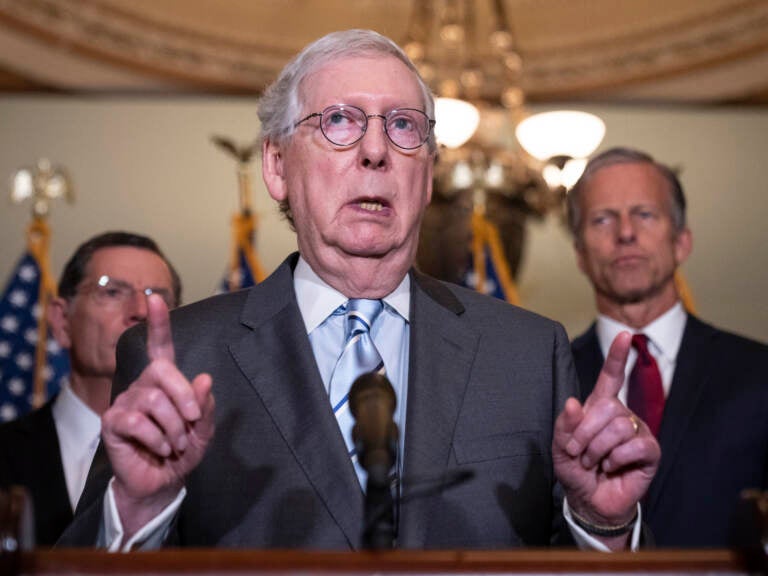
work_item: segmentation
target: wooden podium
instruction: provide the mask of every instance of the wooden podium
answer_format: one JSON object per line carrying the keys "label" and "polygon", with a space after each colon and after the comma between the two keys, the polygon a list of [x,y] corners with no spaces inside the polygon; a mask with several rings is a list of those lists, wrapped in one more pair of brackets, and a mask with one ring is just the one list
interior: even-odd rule
{"label": "wooden podium", "polygon": [[145,576],[164,575],[206,576],[221,575],[327,575],[430,574],[626,574],[690,574],[729,575],[754,573],[740,553],[725,550],[651,551],[611,554],[573,550],[539,550],[533,549],[497,552],[463,551],[330,552],[193,549],[115,554],[94,550],[60,549],[56,550],[37,550],[20,553],[13,573],[24,576],[113,574]]}
{"label": "wooden podium", "polygon": [[92,549],[49,549],[33,548],[29,524],[30,513],[24,489],[7,492],[0,490],[0,576],[48,576],[112,574],[144,576],[174,575],[197,576],[232,575],[304,576],[398,574],[418,575],[479,574],[692,574],[725,575],[768,573],[768,522],[768,495],[759,493],[745,494],[742,524],[748,533],[741,550],[710,549],[704,550],[644,550],[636,553],[624,552],[611,554],[570,549],[527,549],[503,551],[433,551],[327,552],[296,550],[194,549],[168,549],[150,552],[113,553]]}

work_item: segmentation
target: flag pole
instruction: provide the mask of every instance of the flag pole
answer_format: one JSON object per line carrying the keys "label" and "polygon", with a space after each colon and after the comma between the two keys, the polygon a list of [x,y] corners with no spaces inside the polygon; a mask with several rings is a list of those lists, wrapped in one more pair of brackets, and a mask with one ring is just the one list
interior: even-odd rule
{"label": "flag pole", "polygon": [[238,202],[239,210],[231,219],[231,244],[228,285],[230,291],[239,288],[237,274],[240,267],[239,256],[242,253],[257,283],[262,281],[266,276],[262,265],[254,248],[255,233],[257,228],[257,218],[252,208],[252,192],[250,164],[256,149],[257,142],[244,146],[238,146],[230,139],[219,136],[213,136],[212,141],[221,149],[237,160],[238,194]]}
{"label": "flag pole", "polygon": [[38,298],[39,311],[33,385],[32,408],[36,409],[44,404],[47,398],[45,371],[47,356],[48,329],[47,320],[47,311],[50,298],[55,296],[56,288],[50,269],[49,247],[50,243],[50,228],[44,218],[35,216],[28,227],[27,236],[27,242],[28,250],[36,261],[40,272],[40,280]]}
{"label": "flag pole", "polygon": [[486,245],[490,252],[490,258],[507,302],[516,305],[520,305],[520,297],[504,252],[497,227],[485,216],[486,209],[485,194],[484,190],[476,190],[473,199],[474,204],[471,224],[473,236],[472,243],[472,253],[476,278],[476,284],[475,288],[478,292],[485,293],[484,288],[487,276],[485,251]]}
{"label": "flag pole", "polygon": [[675,271],[674,281],[678,293],[686,311],[691,314],[696,314],[696,307],[691,290],[681,270],[679,269]]}
{"label": "flag pole", "polygon": [[21,168],[14,175],[12,181],[11,198],[14,203],[20,203],[30,198],[32,202],[32,219],[27,229],[27,249],[36,261],[40,274],[38,300],[37,335],[33,384],[32,407],[37,408],[43,405],[47,398],[46,375],[48,334],[47,311],[50,299],[56,295],[56,286],[50,265],[50,243],[51,233],[47,221],[51,201],[62,197],[70,203],[74,203],[74,193],[70,179],[64,168],[52,166],[48,159],[39,159],[34,168]]}

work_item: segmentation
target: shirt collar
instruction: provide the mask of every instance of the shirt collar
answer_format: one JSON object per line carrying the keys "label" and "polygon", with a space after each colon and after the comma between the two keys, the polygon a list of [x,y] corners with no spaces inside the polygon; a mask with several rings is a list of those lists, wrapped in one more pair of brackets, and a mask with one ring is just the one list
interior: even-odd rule
{"label": "shirt collar", "polygon": [[[320,278],[304,259],[300,256],[294,271],[293,282],[299,308],[308,334],[321,324],[340,306],[348,301],[347,297],[330,286]],[[383,298],[384,303],[393,309],[407,321],[409,320],[410,306],[410,275],[406,274],[395,290]]]}
{"label": "shirt collar", "polygon": [[687,318],[687,314],[679,300],[673,307],[647,325],[638,330],[632,328],[607,316],[600,314],[597,319],[596,330],[603,357],[607,357],[608,350],[614,338],[622,331],[628,331],[632,333],[642,333],[647,335],[652,345],[658,352],[671,359],[675,360],[679,351]]}
{"label": "shirt collar", "polygon": [[65,422],[73,437],[80,439],[86,444],[100,435],[101,421],[99,416],[73,392],[68,382],[61,389],[55,401],[52,409],[55,420],[59,422]]}

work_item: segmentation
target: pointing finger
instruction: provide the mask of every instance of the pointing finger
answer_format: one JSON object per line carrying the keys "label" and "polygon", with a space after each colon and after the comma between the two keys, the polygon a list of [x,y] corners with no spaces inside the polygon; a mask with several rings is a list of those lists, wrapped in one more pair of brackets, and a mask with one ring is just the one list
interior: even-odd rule
{"label": "pointing finger", "polygon": [[558,446],[563,450],[567,452],[569,456],[574,457],[578,455],[582,449],[581,445],[577,443],[573,437],[573,433],[582,421],[584,414],[582,407],[578,401],[574,398],[569,398],[566,402],[563,410],[556,420],[554,431],[554,444]]}
{"label": "pointing finger", "polygon": [[149,294],[147,298],[148,313],[147,320],[147,349],[149,358],[151,361],[163,359],[173,363],[175,360],[175,356],[171,332],[171,328],[168,308],[162,297],[156,294]]}
{"label": "pointing finger", "polygon": [[623,384],[626,364],[627,359],[631,345],[632,336],[629,332],[623,331],[616,336],[612,343],[602,369],[599,375],[595,386],[590,398],[599,398],[616,397]]}

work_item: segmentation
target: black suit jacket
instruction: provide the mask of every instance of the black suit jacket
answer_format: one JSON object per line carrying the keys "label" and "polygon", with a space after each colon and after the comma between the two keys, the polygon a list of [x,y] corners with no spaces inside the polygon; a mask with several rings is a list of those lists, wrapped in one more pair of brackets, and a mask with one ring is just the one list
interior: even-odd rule
{"label": "black suit jacket", "polygon": [[[571,537],[562,527],[561,495],[554,476],[551,452],[553,424],[567,397],[578,393],[567,337],[560,325],[495,299],[412,272],[410,355],[404,463],[404,482],[397,543],[402,548],[490,548],[545,545]],[[216,297],[175,310],[171,313],[177,363],[188,377],[203,371],[211,372],[216,403],[216,433],[201,463],[187,478],[187,494],[169,542],[180,545],[276,548],[357,549],[361,542],[364,498],[327,397],[300,314],[292,284],[295,254],[265,281],[249,290]],[[81,501],[82,510],[60,544],[93,545],[96,541],[104,484],[110,473],[107,465],[101,473],[95,468]],[[118,369],[112,393],[120,393],[139,374],[146,361],[142,328],[129,330],[118,345]],[[472,479],[452,489],[438,490],[441,476],[466,467],[476,472]],[[407,479],[431,479],[432,492],[419,497],[421,486]]]}
{"label": "black suit jacket", "polygon": [[[758,342],[719,330],[689,315],[686,324],[669,395],[666,402],[658,440],[662,449],[660,468],[649,489],[644,504],[644,520],[649,524],[658,546],[675,547],[722,547],[730,545],[735,530],[734,521],[740,491],[745,488],[767,489],[768,485],[768,347]],[[603,361],[594,323],[591,328],[573,341],[572,347],[583,399],[591,392]]]}
{"label": "black suit jacket", "polygon": [[32,498],[34,513],[36,545],[41,546],[52,546],[73,518],[73,514],[67,490],[61,458],[59,443],[52,412],[53,399],[41,407],[17,420],[0,425],[0,486],[6,488],[12,485],[20,485],[27,488]]}

